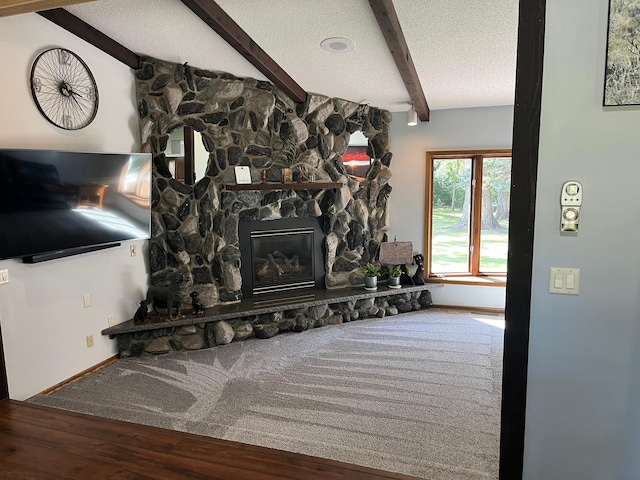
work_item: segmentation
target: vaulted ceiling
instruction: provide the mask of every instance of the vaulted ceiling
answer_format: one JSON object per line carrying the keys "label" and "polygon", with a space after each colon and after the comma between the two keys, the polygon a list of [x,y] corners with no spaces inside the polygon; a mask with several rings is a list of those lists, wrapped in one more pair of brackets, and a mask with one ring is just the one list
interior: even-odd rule
{"label": "vaulted ceiling", "polygon": [[[428,120],[428,110],[504,105],[512,105],[514,97],[518,12],[518,0],[334,0],[167,0],[99,0],[80,3],[72,0],[4,1],[0,7],[0,15],[4,15],[60,7],[93,27],[131,52],[212,70],[225,71],[241,77],[251,77],[276,83],[271,75],[275,73],[296,91],[322,94],[368,104],[395,112],[408,110],[410,102],[414,104],[422,120]],[[355,50],[349,53],[331,53],[321,49],[320,42],[329,37],[345,37],[355,42]]]}

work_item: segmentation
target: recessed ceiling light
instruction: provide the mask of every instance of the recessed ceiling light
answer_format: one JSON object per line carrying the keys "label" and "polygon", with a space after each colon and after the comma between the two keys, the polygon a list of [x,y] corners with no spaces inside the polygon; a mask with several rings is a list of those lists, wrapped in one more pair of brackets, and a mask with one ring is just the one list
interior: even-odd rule
{"label": "recessed ceiling light", "polygon": [[329,52],[334,53],[347,53],[352,52],[356,48],[355,44],[352,40],[342,37],[332,37],[324,40],[320,44],[323,49]]}

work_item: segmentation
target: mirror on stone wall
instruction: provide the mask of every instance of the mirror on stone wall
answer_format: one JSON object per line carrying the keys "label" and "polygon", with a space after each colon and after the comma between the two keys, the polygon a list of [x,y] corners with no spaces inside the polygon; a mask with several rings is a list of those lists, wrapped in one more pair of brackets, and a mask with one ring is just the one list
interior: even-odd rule
{"label": "mirror on stone wall", "polygon": [[[176,128],[170,132],[165,153],[168,168],[172,176],[176,180],[189,185],[193,185],[205,176],[209,158],[209,154],[206,150],[200,133],[187,126]],[[369,138],[360,130],[355,130],[349,134],[345,133],[348,137],[348,145],[342,156],[342,161],[348,175],[359,181],[364,180],[374,160],[368,155]]]}
{"label": "mirror on stone wall", "polygon": [[368,140],[361,130],[357,130],[351,134],[346,152],[342,156],[343,164],[348,174],[358,179],[364,179],[373,161],[367,152],[368,146]]}
{"label": "mirror on stone wall", "polygon": [[204,146],[201,134],[186,126],[174,129],[170,134],[165,153],[167,161],[167,165],[174,179],[187,184],[192,185],[205,176],[209,155]]}

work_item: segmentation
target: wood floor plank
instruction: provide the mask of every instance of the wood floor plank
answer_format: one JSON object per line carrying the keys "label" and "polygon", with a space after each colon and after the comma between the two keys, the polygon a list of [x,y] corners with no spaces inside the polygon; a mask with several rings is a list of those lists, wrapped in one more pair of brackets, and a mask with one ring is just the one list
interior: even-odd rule
{"label": "wood floor plank", "polygon": [[60,410],[29,404],[29,410],[21,409],[13,410],[13,418],[20,419],[25,422],[34,424],[41,427],[68,431],[73,430],[74,434],[82,436],[107,440],[112,440],[114,435],[114,428],[116,429],[119,442],[126,445],[137,445],[141,443],[162,450],[172,448],[180,439],[179,435],[166,436],[158,435],[153,426],[145,429],[139,429],[140,425],[103,418],[96,422],[97,417],[70,412],[65,412],[65,415],[59,415]]}
{"label": "wood floor plank", "polygon": [[[153,458],[155,463],[168,452],[181,458],[191,459],[191,465],[198,464],[198,469],[207,471],[207,478],[213,478],[211,473],[212,465],[204,465],[199,462],[203,458],[207,458],[213,445],[216,449],[215,468],[225,470],[223,478],[231,480],[235,478],[246,479],[247,469],[253,469],[253,474],[262,474],[266,480],[274,480],[284,478],[280,476],[272,476],[270,472],[273,454],[273,450],[259,447],[247,447],[242,444],[203,437],[196,437],[178,432],[173,432],[170,440],[161,435],[162,430],[151,426],[141,430],[139,425],[103,419],[97,426],[95,418],[70,412],[62,417],[55,411],[38,406],[40,412],[16,411],[15,418],[23,421],[25,431],[35,430],[40,433],[43,428],[47,429],[46,437],[64,450],[69,433],[60,434],[57,430],[72,431],[75,436],[85,437],[75,439],[76,444],[85,444],[91,448],[91,456],[110,457],[116,453],[105,440],[113,441],[113,426],[118,425],[118,438],[114,445],[117,450],[127,449],[129,459],[135,459],[136,467],[129,467],[134,472],[143,473],[147,462],[146,449],[152,447],[156,453]],[[237,468],[238,459],[241,455],[244,467]],[[185,472],[195,476],[199,474],[185,467]],[[280,452],[284,457],[289,458],[288,452]],[[179,451],[175,449],[175,445],[182,445]],[[34,438],[34,443],[40,443],[39,438]],[[296,480],[301,477],[293,475]],[[225,453],[229,454],[225,461]],[[142,443],[144,448],[138,448]],[[303,470],[303,466],[298,467]]]}
{"label": "wood floor plank", "polygon": [[62,479],[80,479],[103,478],[113,475],[118,470],[113,464],[100,464],[85,456],[54,448],[45,447],[19,436],[12,432],[10,438],[6,438],[2,430],[0,441],[0,464],[7,462],[22,466],[25,472],[41,472],[42,466],[46,466],[49,478]]}
{"label": "wood floor plank", "polygon": [[[44,449],[52,449],[65,457],[69,457],[76,463],[76,456],[82,456],[84,465],[107,465],[113,470],[100,472],[105,478],[126,471],[139,478],[152,469],[155,473],[153,478],[177,478],[181,475],[191,478],[213,479],[220,478],[212,474],[215,463],[206,458],[189,459],[164,452],[172,449],[157,449],[158,441],[140,441],[141,446],[120,443],[121,438],[130,439],[130,436],[117,436],[111,435],[111,439],[101,438],[92,438],[88,426],[84,425],[79,434],[74,428],[78,419],[74,419],[70,422],[61,422],[65,430],[58,430],[45,426],[39,426],[34,423],[0,418],[0,446],[3,434],[10,434],[14,444],[27,442],[41,454]],[[96,430],[104,435],[105,431],[102,426],[97,426]],[[153,439],[147,432],[142,432],[147,440]],[[100,420],[93,417],[85,420],[90,420],[94,423]],[[47,415],[47,417],[60,417],[57,413]],[[153,450],[153,456],[148,455],[150,446]],[[136,427],[132,424],[126,424],[122,427]],[[24,418],[26,411],[21,411],[20,416]],[[44,417],[40,411],[39,418]]]}
{"label": "wood floor plank", "polygon": [[[3,462],[0,465],[0,478],[4,480],[51,480],[51,475],[49,471],[47,471],[46,466],[41,466],[41,470],[38,470],[38,466],[32,465],[27,469],[22,465],[17,464],[1,457]],[[58,476],[57,480],[64,478],[59,476]],[[66,478],[74,480],[71,476]]]}
{"label": "wood floor plank", "polygon": [[96,417],[3,399],[0,404],[0,477],[18,480],[83,480],[91,478],[113,480],[203,479],[216,480],[417,480],[411,477],[314,457],[152,427]]}
{"label": "wood floor plank", "polygon": [[28,418],[28,413],[18,412],[16,416],[26,424],[30,424],[40,428],[65,431],[72,431],[79,439],[88,438],[106,441],[114,441],[124,447],[143,445],[147,448],[151,448],[161,451],[171,450],[180,439],[159,435],[153,430],[140,430],[138,425],[122,422],[122,424],[114,424],[97,417],[91,417],[87,419],[69,418],[60,420],[59,416],[54,417],[40,416],[32,419]]}
{"label": "wood floor plank", "polygon": [[[320,459],[306,455],[263,447],[249,445],[202,437],[187,438],[178,444],[174,450],[178,454],[186,456],[198,456],[205,455],[210,448],[210,439],[218,442],[216,446],[216,459],[218,464],[232,465],[236,463],[239,455],[243,458],[247,465],[263,465],[268,473],[277,468],[279,463],[284,462],[291,466],[291,471],[285,476],[279,476],[274,478],[297,480],[301,478],[308,480],[335,480],[347,479],[351,480],[372,479],[371,475],[375,473],[377,479],[412,480],[416,478],[397,473],[389,473],[367,467],[351,465],[329,459]],[[334,472],[329,469],[333,467],[340,467],[340,472]],[[274,452],[277,452],[277,458],[274,458]]]}
{"label": "wood floor plank", "polygon": [[[64,458],[69,457],[75,462],[76,457],[80,456],[86,464],[107,465],[111,466],[113,471],[100,471],[106,478],[126,470],[138,478],[144,477],[150,463],[154,463],[157,458],[149,459],[148,455],[131,465],[132,447],[123,445],[116,442],[76,435],[73,431],[61,431],[48,428],[41,428],[36,425],[24,422],[8,422],[0,417],[0,447],[3,443],[3,438],[10,437],[12,447],[25,444],[34,447],[38,447],[38,451],[54,451],[56,455],[61,454]],[[168,477],[175,476],[176,470],[180,473],[186,472],[196,479],[199,471],[191,471],[176,462],[171,462],[172,469],[161,468],[163,474]],[[16,455],[12,453],[6,456],[10,459]],[[202,469],[203,465],[193,465]],[[207,469],[212,465],[206,465]]]}

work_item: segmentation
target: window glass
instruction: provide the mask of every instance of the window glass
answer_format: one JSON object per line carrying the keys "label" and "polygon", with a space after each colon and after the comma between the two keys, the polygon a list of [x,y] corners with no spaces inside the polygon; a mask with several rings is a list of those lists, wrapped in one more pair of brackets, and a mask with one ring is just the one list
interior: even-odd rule
{"label": "window glass", "polygon": [[483,181],[481,226],[480,247],[480,272],[486,273],[497,272],[506,272],[506,268],[508,245],[509,199],[511,176],[511,157],[504,158],[485,158],[482,163]]}
{"label": "window glass", "polygon": [[431,273],[468,272],[469,267],[470,225],[471,159],[455,158],[457,159],[434,159],[433,164],[432,232]]}

